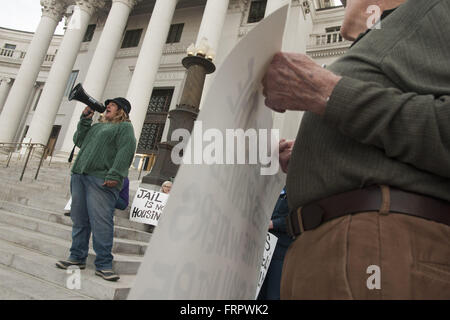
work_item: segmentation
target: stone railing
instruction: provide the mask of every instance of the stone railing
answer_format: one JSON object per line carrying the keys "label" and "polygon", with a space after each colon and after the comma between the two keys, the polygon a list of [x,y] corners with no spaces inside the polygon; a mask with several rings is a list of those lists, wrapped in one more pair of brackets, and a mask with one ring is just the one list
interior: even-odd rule
{"label": "stone railing", "polygon": [[332,32],[328,33],[316,34],[311,34],[309,43],[308,48],[316,48],[318,49],[322,47],[348,46],[352,43],[351,42],[346,40],[341,36],[340,32]]}
{"label": "stone railing", "polygon": [[0,56],[2,57],[6,57],[11,58],[17,60],[22,60],[25,56],[26,52],[12,49],[2,48],[0,50]]}
{"label": "stone railing", "polygon": [[[4,58],[3,57],[14,60],[18,62],[22,62],[26,55],[26,52],[24,51],[9,49],[4,48],[0,48],[0,58]],[[52,64],[54,60],[56,55],[52,54],[47,54],[44,59],[44,64],[49,65],[47,64]]]}

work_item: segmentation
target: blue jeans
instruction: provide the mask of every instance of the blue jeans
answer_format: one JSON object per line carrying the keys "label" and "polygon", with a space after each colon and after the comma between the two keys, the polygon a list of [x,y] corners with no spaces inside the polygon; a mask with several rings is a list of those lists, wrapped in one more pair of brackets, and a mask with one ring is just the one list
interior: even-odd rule
{"label": "blue jeans", "polygon": [[95,265],[97,270],[112,270],[113,255],[111,253],[113,244],[114,230],[114,221],[113,221],[115,205],[119,194],[119,189],[102,186],[104,180],[96,177],[87,175],[73,174],[71,178],[71,191],[72,195],[71,218],[73,222],[72,233],[72,243],[69,260],[73,261],[77,261],[85,263],[88,255],[90,234],[92,229],[93,239],[93,247],[96,254]]}

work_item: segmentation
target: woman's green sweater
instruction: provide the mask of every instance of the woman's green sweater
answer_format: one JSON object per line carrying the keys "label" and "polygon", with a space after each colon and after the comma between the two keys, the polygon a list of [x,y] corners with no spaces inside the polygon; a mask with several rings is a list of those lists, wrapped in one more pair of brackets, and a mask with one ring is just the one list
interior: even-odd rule
{"label": "woman's green sweater", "polygon": [[80,149],[72,169],[72,173],[91,175],[106,180],[114,180],[119,182],[116,188],[121,190],[124,178],[128,176],[128,171],[134,156],[136,145],[136,141],[133,128],[131,122],[110,123],[108,122],[92,124],[92,119],[86,119],[82,116],[77,126],[77,130],[74,135],[73,140],[76,146]]}

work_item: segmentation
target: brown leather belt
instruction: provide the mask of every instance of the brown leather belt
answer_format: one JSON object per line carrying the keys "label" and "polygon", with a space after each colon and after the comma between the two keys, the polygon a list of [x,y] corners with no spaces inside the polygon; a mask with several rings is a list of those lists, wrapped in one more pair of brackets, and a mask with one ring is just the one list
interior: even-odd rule
{"label": "brown leather belt", "polygon": [[294,237],[299,235],[304,231],[315,229],[322,224],[335,218],[350,214],[354,214],[373,211],[386,214],[395,213],[410,215],[445,224],[450,226],[450,202],[386,186],[373,186],[365,188],[351,191],[335,195],[309,204],[290,212],[287,218],[288,233]]}

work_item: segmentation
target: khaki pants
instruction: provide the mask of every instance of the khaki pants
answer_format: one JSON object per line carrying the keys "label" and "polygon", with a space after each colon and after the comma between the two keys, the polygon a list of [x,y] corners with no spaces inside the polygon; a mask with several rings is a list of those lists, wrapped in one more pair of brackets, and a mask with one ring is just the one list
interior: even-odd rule
{"label": "khaki pants", "polygon": [[383,214],[375,212],[367,212],[354,215],[348,215],[330,221],[313,230],[304,232],[291,245],[287,252],[284,264],[281,285],[281,299],[450,299],[450,226],[402,214]]}

